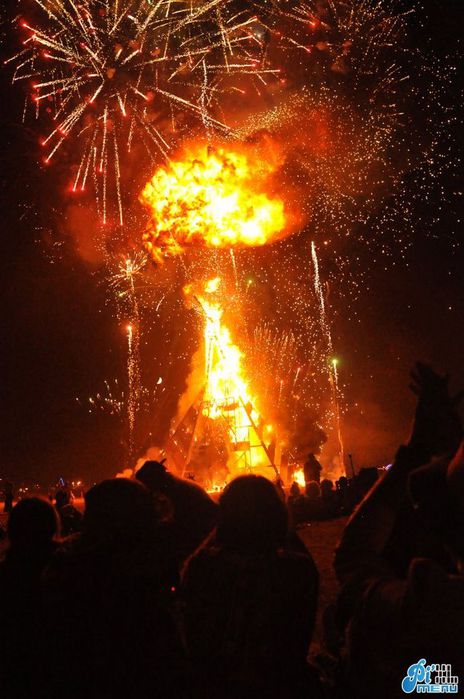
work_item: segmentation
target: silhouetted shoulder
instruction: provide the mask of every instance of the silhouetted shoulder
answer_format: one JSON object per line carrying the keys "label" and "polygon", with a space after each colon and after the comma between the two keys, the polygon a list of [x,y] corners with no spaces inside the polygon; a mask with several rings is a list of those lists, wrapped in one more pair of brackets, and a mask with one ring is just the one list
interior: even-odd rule
{"label": "silhouetted shoulder", "polygon": [[217,506],[215,503],[206,491],[199,485],[197,483],[173,476],[171,482],[173,491],[179,496],[184,496],[199,503],[202,503],[211,506],[214,510]]}
{"label": "silhouetted shoulder", "polygon": [[450,575],[437,563],[429,559],[413,559],[409,569],[406,596],[407,603],[412,604],[419,610],[426,609],[428,614],[433,615],[434,611],[442,618],[447,617],[454,620],[450,628],[459,623],[464,632],[464,577],[457,575]]}
{"label": "silhouetted shoulder", "polygon": [[282,550],[262,555],[253,555],[247,556],[212,545],[202,547],[188,560],[184,572],[184,579],[190,579],[199,574],[206,582],[208,578],[208,570],[213,571],[219,569],[223,570],[229,568],[235,571],[234,578],[239,570],[244,574],[260,570],[274,571],[277,580],[281,579],[283,585],[291,579],[294,584],[312,588],[317,587],[318,577],[317,569],[312,558],[308,555],[294,551]]}

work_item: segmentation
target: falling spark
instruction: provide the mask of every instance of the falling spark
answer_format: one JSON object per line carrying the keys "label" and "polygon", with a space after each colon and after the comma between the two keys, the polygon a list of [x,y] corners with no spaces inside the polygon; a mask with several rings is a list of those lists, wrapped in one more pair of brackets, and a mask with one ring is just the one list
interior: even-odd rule
{"label": "falling spark", "polygon": [[[24,46],[8,62],[14,66],[13,80],[31,83],[33,113],[44,121],[54,119],[51,129],[41,140],[46,164],[60,157],[73,160],[72,191],[77,193],[93,186],[104,222],[112,222],[111,207],[115,207],[119,223],[128,221],[124,208],[128,182],[132,175],[130,153],[140,154],[139,143],[150,155],[157,186],[165,175],[178,197],[168,195],[159,211],[156,190],[144,246],[158,263],[173,255],[172,268],[190,281],[204,278],[205,269],[222,265],[224,279],[233,270],[238,315],[251,308],[250,317],[239,320],[251,330],[252,339],[243,358],[251,393],[279,410],[273,423],[289,434],[304,406],[313,405],[324,426],[336,422],[342,463],[341,400],[337,363],[332,357],[333,345],[325,289],[320,280],[317,247],[330,229],[328,244],[335,263],[338,287],[353,300],[363,287],[365,269],[349,278],[354,246],[345,245],[349,235],[367,246],[375,263],[376,251],[389,255],[384,230],[388,228],[396,255],[408,247],[407,227],[415,228],[413,198],[403,185],[410,172],[420,181],[417,197],[426,201],[429,184],[455,160],[444,136],[454,116],[442,106],[442,90],[450,75],[406,45],[406,13],[397,13],[391,0],[298,0],[293,3],[256,0],[245,11],[226,0],[160,1],[151,2],[88,0],[68,4],[58,0],[34,0],[38,7],[37,23],[23,22]],[[289,178],[272,187],[251,173],[239,209],[241,223],[250,192],[264,196],[266,203],[282,202],[273,212],[275,230],[267,230],[259,246],[277,241],[275,258],[266,250],[251,250],[259,235],[239,259],[241,279],[237,273],[236,248],[249,246],[240,236],[228,239],[229,220],[223,216],[224,197],[213,203],[214,236],[206,212],[208,190],[197,171],[189,184],[201,189],[198,201],[175,170],[182,145],[202,142],[202,165],[218,158],[211,142],[242,156],[259,131],[266,131],[281,149]],[[134,450],[136,417],[143,394],[140,365],[141,310],[139,296],[141,276],[147,273],[147,253],[129,254],[121,260],[109,283],[127,319],[130,451]],[[299,255],[284,236],[290,228],[277,217],[294,193],[304,212],[308,214],[314,283],[305,285],[307,258],[299,268]],[[167,325],[179,322],[173,282],[160,283],[151,299],[157,313],[162,303]],[[276,289],[272,331],[256,321],[255,307],[260,289]],[[231,95],[252,113],[231,130],[227,100]],[[176,366],[189,358],[184,347],[170,351],[169,361]],[[275,154],[257,150],[263,170],[274,164]],[[328,375],[333,400],[326,411],[320,394],[326,392]],[[201,230],[190,239],[192,220],[200,212]],[[238,163],[225,157],[227,177]],[[184,205],[179,228],[175,210],[180,201]],[[424,78],[425,72],[438,76],[433,83]],[[423,124],[416,129],[416,118],[421,109]],[[415,102],[414,113],[407,111],[409,101]],[[115,254],[107,254],[113,271]]]}
{"label": "falling spark", "polygon": [[326,339],[327,361],[327,365],[332,392],[334,408],[334,417],[339,448],[339,453],[340,465],[344,468],[344,448],[341,427],[340,395],[337,366],[339,361],[335,358],[329,358],[333,351],[333,346],[330,325],[327,319],[325,299],[319,273],[319,264],[316,247],[313,240],[311,243],[311,250],[314,272],[314,288],[319,306],[319,318],[322,331]]}
{"label": "falling spark", "polygon": [[329,323],[327,321],[324,292],[320,279],[319,270],[319,265],[316,247],[313,240],[311,243],[311,251],[314,273],[314,288],[319,306],[319,318],[322,331],[326,339],[327,347],[327,354],[329,357],[333,350],[331,331]]}
{"label": "falling spark", "polygon": [[239,286],[237,267],[235,253],[233,249],[234,248],[230,248],[230,254],[234,273],[235,285],[237,291]]}
{"label": "falling spark", "polygon": [[141,382],[139,356],[139,343],[137,329],[130,323],[126,327],[127,333],[127,364],[128,386],[127,411],[128,417],[128,453],[129,463],[131,463],[134,455],[135,437],[136,417],[140,403],[140,394]]}
{"label": "falling spark", "polygon": [[236,12],[230,0],[200,0],[194,3],[159,0],[155,2],[96,0],[82,0],[78,3],[55,0],[34,0],[35,10],[34,21],[19,21],[19,30],[23,37],[22,48],[5,62],[14,66],[13,82],[26,81],[32,85],[31,99],[37,117],[43,104],[53,118],[53,128],[43,142],[50,149],[44,159],[48,164],[67,140],[73,139],[73,151],[81,153],[74,191],[84,187],[84,173],[97,162],[95,184],[97,201],[101,200],[103,220],[107,220],[108,183],[110,164],[116,191],[119,223],[123,224],[121,158],[127,158],[136,135],[146,149],[165,158],[170,149],[168,124],[172,119],[179,129],[201,124],[210,132],[228,132],[230,128],[215,116],[221,94],[221,81],[236,74],[259,74],[262,69],[251,57],[252,49],[248,42],[250,18],[245,10]]}
{"label": "falling spark", "polygon": [[332,370],[331,377],[333,388],[335,407],[335,416],[337,436],[339,447],[340,466],[346,470],[344,452],[344,444],[341,427],[340,396],[338,374],[338,360],[334,357],[331,362]]}
{"label": "falling spark", "polygon": [[116,271],[110,276],[109,283],[110,287],[114,289],[117,294],[120,298],[131,297],[131,303],[137,316],[137,312],[136,286],[135,288],[136,281],[142,274],[148,259],[146,253],[137,253],[132,257],[129,255],[123,255],[118,264]]}

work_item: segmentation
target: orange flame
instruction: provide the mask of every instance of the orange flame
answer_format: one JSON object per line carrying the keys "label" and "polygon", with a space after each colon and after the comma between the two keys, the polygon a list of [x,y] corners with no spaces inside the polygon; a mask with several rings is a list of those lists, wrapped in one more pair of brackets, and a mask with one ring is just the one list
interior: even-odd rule
{"label": "orange flame", "polygon": [[[207,381],[205,393],[205,401],[211,405],[209,416],[215,418],[220,416],[222,407],[228,404],[233,398],[241,403],[240,410],[244,410],[243,405],[252,404],[248,386],[243,376],[242,361],[242,354],[238,347],[233,343],[229,330],[222,321],[223,310],[217,300],[213,301],[207,297],[218,291],[221,279],[216,277],[205,284],[204,293],[196,296],[203,310],[205,321],[204,331],[206,355],[206,371]],[[249,423],[249,419],[243,416],[244,422]],[[256,420],[259,416],[253,411]]]}
{"label": "orange flame", "polygon": [[261,246],[278,239],[286,226],[283,200],[268,193],[272,188],[272,177],[281,165],[279,152],[268,142],[265,153],[258,155],[249,147],[224,146],[213,148],[198,142],[184,151],[183,157],[157,170],[140,195],[140,200],[149,210],[151,218],[148,228],[144,235],[145,246],[157,262],[161,263],[165,257],[181,254],[186,246],[197,245],[212,248],[226,248],[246,246]]}
{"label": "orange flame", "polygon": [[297,483],[299,487],[305,488],[306,484],[306,481],[303,469],[299,468],[293,472],[293,481]]}
{"label": "orange flame", "polygon": [[229,330],[222,320],[223,313],[218,294],[221,282],[221,278],[215,278],[201,285],[190,284],[183,290],[188,297],[194,297],[201,308],[204,320],[205,376],[206,380],[203,401],[203,414],[213,420],[218,420],[227,425],[230,445],[229,469],[234,474],[248,470],[271,467],[270,459],[263,442],[263,429],[271,427],[263,424],[261,417],[255,407],[255,400],[251,393],[243,368],[243,353],[233,341]]}

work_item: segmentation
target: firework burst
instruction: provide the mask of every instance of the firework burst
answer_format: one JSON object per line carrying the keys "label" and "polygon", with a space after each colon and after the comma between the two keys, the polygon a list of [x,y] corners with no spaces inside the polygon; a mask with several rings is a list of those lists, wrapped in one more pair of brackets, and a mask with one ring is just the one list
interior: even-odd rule
{"label": "firework burst", "polygon": [[118,380],[114,379],[113,381],[105,380],[102,389],[94,395],[88,397],[85,401],[78,398],[75,400],[80,404],[85,406],[89,413],[101,412],[111,416],[116,416],[120,417],[124,412],[125,402],[125,395],[119,384]]}
{"label": "firework burst", "polygon": [[136,294],[136,283],[139,277],[141,277],[147,262],[147,257],[144,253],[138,252],[131,257],[129,254],[122,256],[116,269],[109,279],[109,285],[115,292],[118,298],[122,299],[133,298],[132,305],[137,303]]}
{"label": "firework burst", "polygon": [[[147,183],[139,200],[148,207],[149,225],[142,234],[136,206],[124,208],[125,217],[132,224],[117,232],[111,226],[107,238],[98,231],[108,267],[109,285],[127,331],[127,386],[124,412],[128,416],[130,451],[135,451],[136,418],[152,393],[143,388],[141,351],[156,328],[150,351],[160,351],[163,383],[155,384],[158,405],[172,392],[166,370],[188,364],[198,331],[198,316],[189,323],[179,290],[188,282],[219,276],[224,280],[224,316],[244,351],[250,385],[290,443],[300,444],[310,406],[314,413],[309,420],[325,429],[334,424],[343,461],[340,422],[343,387],[333,355],[332,325],[339,299],[348,305],[366,289],[365,277],[379,250],[385,260],[390,247],[398,259],[410,243],[407,229],[417,226],[413,197],[426,200],[429,189],[454,159],[445,132],[453,115],[441,106],[448,73],[408,45],[406,13],[397,12],[394,0],[32,0],[38,12],[23,22],[24,48],[8,61],[14,66],[13,80],[31,83],[35,115],[53,120],[53,128],[43,140],[45,163],[64,152],[73,169],[72,191],[94,189],[103,221],[109,221],[109,207],[115,201],[119,222],[123,222],[123,199],[133,194],[132,182],[144,176]],[[268,208],[277,198],[286,220],[268,216],[275,228],[248,241],[241,234],[261,209],[250,205],[251,194],[262,196]],[[233,192],[240,169],[236,164],[245,151],[260,165],[237,183],[245,192]],[[280,147],[273,178],[261,178],[274,165],[263,144],[272,140]],[[414,195],[403,186],[411,172],[418,182]],[[298,226],[287,226],[288,209],[298,210]],[[115,249],[142,250],[116,259]],[[206,165],[220,162],[215,182]],[[328,304],[329,279],[335,295]],[[237,215],[244,219],[233,236]],[[190,338],[181,335],[184,319]],[[161,336],[168,349],[158,350]],[[360,245],[369,252],[357,256]],[[149,173],[141,163],[152,162]]]}
{"label": "firework burst", "polygon": [[88,184],[94,186],[104,223],[108,217],[107,205],[110,188],[115,189],[119,222],[123,223],[121,176],[123,154],[140,142],[149,153],[167,157],[173,132],[184,132],[198,122],[208,131],[228,131],[226,124],[213,115],[222,89],[233,89],[230,84],[222,88],[222,80],[241,72],[259,75],[263,70],[252,52],[257,43],[250,35],[249,27],[255,19],[247,13],[233,11],[230,3],[223,0],[200,0],[194,3],[177,0],[82,0],[78,3],[68,0],[35,0],[36,21],[20,20],[20,27],[25,36],[22,49],[6,62],[14,65],[13,81],[26,80],[31,86],[36,115],[45,110],[52,117],[53,127],[41,143],[46,151],[44,162],[49,163],[69,139],[76,139],[72,150],[80,154],[73,177],[72,191],[84,191]]}

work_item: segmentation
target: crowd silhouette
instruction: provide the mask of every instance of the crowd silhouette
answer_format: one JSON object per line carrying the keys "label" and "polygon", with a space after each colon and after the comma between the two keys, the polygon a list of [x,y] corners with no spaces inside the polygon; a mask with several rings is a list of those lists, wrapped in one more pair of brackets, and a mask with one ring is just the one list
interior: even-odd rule
{"label": "crowd silhouette", "polygon": [[[392,698],[404,696],[402,684],[409,668],[420,661],[452,667],[452,675],[464,682],[464,444],[457,397],[450,396],[447,381],[419,363],[412,374],[412,388],[418,399],[411,436],[407,444],[400,447],[392,465],[379,479],[372,469],[354,479],[327,480],[310,479],[303,494],[295,483],[287,494],[259,475],[240,475],[227,486],[216,503],[197,484],[173,476],[161,462],[146,461],[133,479],[110,479],[97,484],[86,493],[83,517],[73,506],[64,487],[57,493],[56,506],[36,496],[8,503],[7,544],[0,568],[0,697],[36,699],[188,698],[237,699],[343,699]],[[318,604],[319,576],[314,560],[297,535],[297,524],[350,514],[335,553],[334,564],[340,592],[323,614],[324,643],[316,657],[310,654]]]}
{"label": "crowd silhouette", "polygon": [[342,475],[335,483],[328,479],[323,479],[319,482],[315,480],[309,480],[303,489],[296,481],[291,484],[287,502],[292,522],[296,526],[308,522],[329,519],[350,514],[378,479],[378,468],[364,468],[350,479]]}

